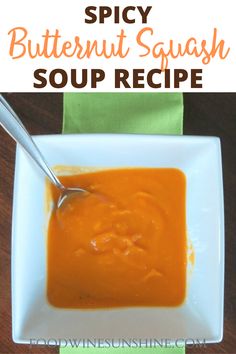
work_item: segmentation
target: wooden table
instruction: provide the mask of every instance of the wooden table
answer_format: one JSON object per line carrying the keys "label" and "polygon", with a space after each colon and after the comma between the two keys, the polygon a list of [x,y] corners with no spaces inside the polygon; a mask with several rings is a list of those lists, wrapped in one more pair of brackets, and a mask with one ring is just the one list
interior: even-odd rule
{"label": "wooden table", "polygon": [[[236,153],[236,94],[185,94],[184,134],[199,135],[212,135],[219,136],[222,142],[224,174],[226,245],[225,295],[225,309],[224,340],[219,345],[209,345],[205,348],[188,348],[186,353],[236,353],[236,281],[235,277],[236,269]],[[12,196],[15,150],[15,145],[12,139],[0,128],[0,263],[1,284],[0,297],[0,354],[21,353],[45,354],[58,353],[58,348],[32,347],[13,344],[11,336],[11,285],[10,272],[11,250],[11,228]],[[16,111],[29,131],[33,134],[45,134],[60,133],[62,126],[62,94],[18,94],[10,93],[5,95]]]}

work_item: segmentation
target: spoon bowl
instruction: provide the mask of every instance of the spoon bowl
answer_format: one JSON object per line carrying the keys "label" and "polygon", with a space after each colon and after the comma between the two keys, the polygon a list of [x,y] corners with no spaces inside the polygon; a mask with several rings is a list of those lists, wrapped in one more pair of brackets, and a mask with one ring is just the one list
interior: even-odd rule
{"label": "spoon bowl", "polygon": [[85,195],[90,192],[80,188],[76,188],[68,187],[69,188],[64,187],[61,191],[60,195],[57,202],[57,208],[60,208],[71,196],[75,196],[77,194],[81,196],[81,194]]}

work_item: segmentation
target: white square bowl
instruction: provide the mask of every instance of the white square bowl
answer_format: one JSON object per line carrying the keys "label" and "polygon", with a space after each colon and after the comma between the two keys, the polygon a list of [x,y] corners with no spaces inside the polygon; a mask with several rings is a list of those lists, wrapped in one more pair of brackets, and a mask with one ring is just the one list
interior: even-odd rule
{"label": "white square bowl", "polygon": [[86,134],[82,135],[54,135],[34,137],[35,141],[45,156],[50,165],[118,167],[122,166],[163,167],[173,167],[181,169],[187,177],[187,223],[188,239],[193,245],[195,256],[195,265],[187,280],[187,298],[182,306],[170,308],[155,307],[151,308],[135,308],[100,310],[76,310],[58,309],[49,305],[46,298],[46,222],[44,203],[45,179],[39,170],[21,148],[17,147],[15,172],[12,232],[12,299],[13,321],[13,340],[18,343],[31,343],[32,339],[61,340],[88,338],[125,339],[136,338],[140,339],[151,338],[159,340],[166,338],[174,340],[181,338],[186,339],[200,340],[211,343],[221,341],[223,334],[224,265],[224,219],[221,151],[219,139],[214,137],[181,136]]}

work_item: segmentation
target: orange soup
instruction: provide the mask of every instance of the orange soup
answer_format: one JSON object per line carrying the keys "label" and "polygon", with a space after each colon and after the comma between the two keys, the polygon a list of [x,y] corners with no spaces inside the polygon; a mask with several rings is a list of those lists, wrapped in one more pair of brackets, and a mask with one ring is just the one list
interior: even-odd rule
{"label": "orange soup", "polygon": [[[89,191],[88,195],[71,197],[59,209],[55,207],[51,214],[48,231],[48,261],[47,294],[49,302],[56,307],[67,308],[100,308],[146,306],[178,306],[184,301],[186,292],[186,261],[187,257],[186,222],[186,181],[185,176],[180,170],[172,168],[129,168],[125,169],[106,170],[69,176],[59,177],[65,186],[79,186]],[[58,191],[51,185],[51,192],[55,205],[59,196]]]}

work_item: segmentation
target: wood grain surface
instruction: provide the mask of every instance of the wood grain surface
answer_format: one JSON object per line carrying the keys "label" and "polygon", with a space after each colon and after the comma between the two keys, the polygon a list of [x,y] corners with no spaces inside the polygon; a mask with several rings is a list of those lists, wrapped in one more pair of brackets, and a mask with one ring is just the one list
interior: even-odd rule
{"label": "wood grain surface", "polygon": [[[195,135],[212,135],[221,137],[223,155],[225,214],[226,265],[225,272],[225,305],[224,338],[221,343],[204,347],[187,348],[187,354],[197,353],[201,354],[208,353],[224,353],[231,354],[236,353],[236,239],[236,94],[225,94],[184,94],[185,103],[184,122],[184,134]],[[11,224],[15,147],[13,140],[0,128],[0,263],[0,354],[26,354],[30,353],[37,354],[43,354],[58,353],[58,348],[38,347],[32,347],[24,345],[17,345],[12,342],[11,327],[11,269],[10,265],[11,259]],[[47,134],[60,133],[62,126],[62,94],[38,94],[26,93],[22,94],[8,93],[4,95],[18,114],[31,134]]]}

